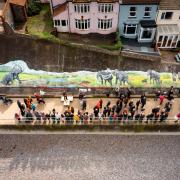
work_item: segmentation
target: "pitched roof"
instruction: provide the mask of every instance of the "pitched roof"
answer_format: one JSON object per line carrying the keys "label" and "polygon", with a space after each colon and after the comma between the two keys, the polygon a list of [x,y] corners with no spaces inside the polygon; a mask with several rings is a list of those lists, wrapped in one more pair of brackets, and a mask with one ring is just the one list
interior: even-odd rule
{"label": "pitched roof", "polygon": [[53,16],[56,16],[65,11],[67,7],[67,2],[64,3],[59,5],[55,7],[53,7]]}
{"label": "pitched roof", "polygon": [[25,6],[27,0],[10,0],[10,3],[13,4],[23,6]]}
{"label": "pitched roof", "polygon": [[[122,4],[159,4],[160,0],[122,0]],[[171,1],[172,0],[170,0],[170,1]]]}
{"label": "pitched roof", "polygon": [[180,10],[180,0],[161,0],[159,5],[159,9],[162,10]]}

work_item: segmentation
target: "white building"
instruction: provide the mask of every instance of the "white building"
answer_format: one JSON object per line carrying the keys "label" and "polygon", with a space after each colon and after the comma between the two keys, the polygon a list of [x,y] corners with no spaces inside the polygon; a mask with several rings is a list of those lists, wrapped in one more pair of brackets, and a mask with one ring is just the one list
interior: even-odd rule
{"label": "white building", "polygon": [[176,48],[180,39],[180,0],[161,0],[160,3],[157,17],[156,22],[158,27],[157,28],[157,32],[156,39],[157,45],[159,48],[163,48],[167,49],[172,48]]}

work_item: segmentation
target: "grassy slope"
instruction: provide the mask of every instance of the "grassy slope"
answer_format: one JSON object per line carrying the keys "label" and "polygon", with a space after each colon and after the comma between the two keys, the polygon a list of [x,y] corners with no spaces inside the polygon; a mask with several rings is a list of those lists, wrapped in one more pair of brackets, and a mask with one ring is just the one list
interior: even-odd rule
{"label": "grassy slope", "polygon": [[28,34],[34,35],[39,37],[40,38],[54,41],[55,42],[60,42],[60,40],[51,34],[51,32],[53,28],[53,23],[50,10],[50,6],[48,4],[44,4],[43,6],[42,4],[42,8],[41,13],[35,16],[29,17],[27,23],[27,30]]}

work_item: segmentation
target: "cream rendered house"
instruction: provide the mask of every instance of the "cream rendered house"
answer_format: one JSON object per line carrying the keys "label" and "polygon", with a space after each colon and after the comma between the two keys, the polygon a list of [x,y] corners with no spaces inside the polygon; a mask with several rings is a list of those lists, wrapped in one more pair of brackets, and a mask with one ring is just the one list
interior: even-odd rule
{"label": "cream rendered house", "polygon": [[159,8],[156,21],[158,27],[157,28],[156,40],[158,48],[166,48],[164,49],[176,48],[180,39],[180,0],[161,0],[159,6]]}

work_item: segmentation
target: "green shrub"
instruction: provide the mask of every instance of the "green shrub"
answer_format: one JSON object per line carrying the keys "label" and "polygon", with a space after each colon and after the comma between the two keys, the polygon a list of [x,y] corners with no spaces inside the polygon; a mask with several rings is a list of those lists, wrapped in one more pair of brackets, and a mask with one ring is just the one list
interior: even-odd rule
{"label": "green shrub", "polygon": [[115,43],[114,45],[99,45],[98,47],[109,50],[120,50],[122,47],[122,45],[120,37],[119,32],[116,32],[116,36]]}
{"label": "green shrub", "polygon": [[41,10],[41,6],[40,3],[37,2],[33,0],[29,0],[28,5],[28,13],[27,11],[28,16],[33,16],[39,14]]}

